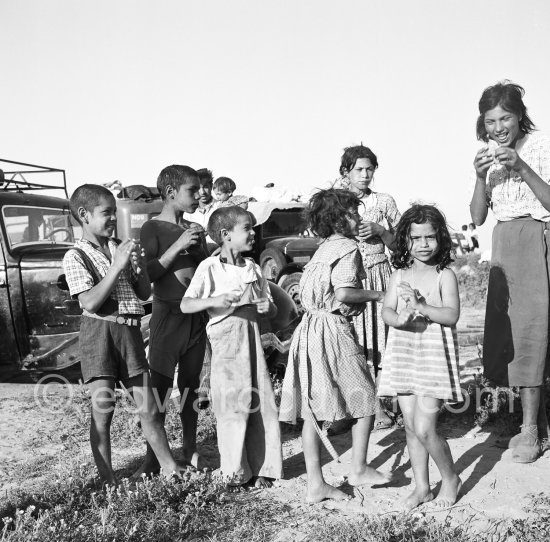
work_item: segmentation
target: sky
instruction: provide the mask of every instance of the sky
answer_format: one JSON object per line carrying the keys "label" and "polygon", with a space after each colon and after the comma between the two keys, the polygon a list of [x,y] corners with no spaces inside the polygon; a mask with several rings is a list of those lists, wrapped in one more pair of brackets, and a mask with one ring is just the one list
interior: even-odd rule
{"label": "sky", "polygon": [[[437,204],[455,229],[468,222],[474,154],[480,145],[475,136],[478,100],[484,88],[506,78],[522,85],[526,89],[525,102],[538,129],[550,131],[550,71],[545,60],[550,50],[550,1],[543,0],[0,0],[0,124],[0,158],[66,169],[70,193],[81,183],[120,180],[125,184],[154,185],[161,168],[174,163],[212,169],[215,176],[230,176],[243,194],[269,182],[307,193],[337,178],[343,147],[363,143],[377,153],[379,164],[373,189],[392,194],[402,212],[415,200]],[[481,244],[489,245],[493,219],[480,229]]]}

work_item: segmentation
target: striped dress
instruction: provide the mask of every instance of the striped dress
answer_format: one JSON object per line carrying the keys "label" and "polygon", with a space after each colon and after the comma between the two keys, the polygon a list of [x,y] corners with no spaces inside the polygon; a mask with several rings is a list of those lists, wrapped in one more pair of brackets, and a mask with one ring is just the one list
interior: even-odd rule
{"label": "striped dress", "polygon": [[[398,394],[411,394],[440,399],[450,403],[462,401],[459,372],[459,352],[456,327],[443,325],[431,322],[423,316],[419,315],[404,329],[390,328],[384,357],[382,374],[378,392],[378,396],[394,396]],[[442,307],[441,284],[442,273],[438,273],[438,279],[429,292],[421,292],[428,304],[437,307]],[[398,270],[397,283],[404,281],[408,282],[415,288],[411,270]],[[405,301],[398,296],[397,313],[405,307]]]}

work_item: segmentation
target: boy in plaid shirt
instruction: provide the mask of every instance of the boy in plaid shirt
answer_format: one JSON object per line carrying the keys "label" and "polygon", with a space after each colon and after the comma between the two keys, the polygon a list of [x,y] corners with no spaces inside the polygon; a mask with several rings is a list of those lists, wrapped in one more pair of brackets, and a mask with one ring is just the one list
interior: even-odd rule
{"label": "boy in plaid shirt", "polygon": [[140,320],[144,311],[139,299],[147,299],[151,291],[149,278],[135,242],[129,239],[117,244],[112,238],[116,224],[116,202],[110,191],[102,186],[86,184],[76,189],[70,200],[71,213],[83,227],[83,235],[65,255],[63,263],[70,294],[78,299],[83,310],[79,339],[81,363],[83,378],[91,393],[92,410],[90,440],[93,455],[102,481],[116,484],[111,458],[110,428],[115,404],[115,383],[120,380],[130,391],[136,403],[144,434],[166,475],[181,470],[171,453],[161,417],[150,386],[147,363],[140,328]]}

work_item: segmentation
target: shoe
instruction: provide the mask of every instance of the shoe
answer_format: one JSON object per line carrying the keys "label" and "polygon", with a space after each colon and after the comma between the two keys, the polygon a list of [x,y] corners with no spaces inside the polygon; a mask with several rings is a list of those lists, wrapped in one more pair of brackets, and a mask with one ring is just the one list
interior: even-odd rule
{"label": "shoe", "polygon": [[541,456],[541,443],[538,438],[538,429],[537,425],[522,425],[520,435],[516,445],[513,450],[512,461],[516,463],[532,463]]}
{"label": "shoe", "polygon": [[515,448],[520,441],[521,439],[522,434],[521,432],[511,437],[507,445],[508,450],[509,449],[511,449]]}

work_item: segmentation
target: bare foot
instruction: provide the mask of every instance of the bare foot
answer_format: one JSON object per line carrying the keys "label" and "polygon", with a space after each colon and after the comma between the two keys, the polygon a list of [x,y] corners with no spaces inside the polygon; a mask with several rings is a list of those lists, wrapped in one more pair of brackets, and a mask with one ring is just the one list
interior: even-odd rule
{"label": "bare foot", "polygon": [[324,484],[320,486],[312,487],[308,486],[306,498],[306,503],[317,503],[322,501],[326,499],[330,499],[339,501],[342,500],[349,500],[350,496],[338,489],[326,483],[322,483]]}
{"label": "bare foot", "polygon": [[258,477],[254,477],[253,480],[255,478],[254,485],[255,488],[262,489],[269,488],[273,486],[272,480],[268,478],[266,478],[262,476],[258,476]]}
{"label": "bare foot", "polygon": [[402,501],[402,505],[405,512],[409,512],[422,504],[432,501],[434,497],[433,493],[429,490],[420,490],[416,487],[415,490]]}
{"label": "bare foot", "polygon": [[386,474],[382,473],[371,467],[366,465],[361,472],[355,473],[349,475],[348,479],[348,483],[353,486],[359,486],[367,484],[374,485],[378,485],[385,484],[391,481],[392,477],[390,474]]}
{"label": "bare foot", "polygon": [[455,504],[462,486],[462,483],[457,474],[455,477],[448,481],[442,481],[441,488],[437,496],[433,501],[430,506],[434,508],[441,509],[449,508]]}
{"label": "bare foot", "polygon": [[143,462],[137,471],[132,474],[129,479],[132,482],[136,481],[141,479],[144,475],[148,477],[160,474],[160,466],[155,456],[152,457],[146,456]]}
{"label": "bare foot", "polygon": [[197,451],[188,456],[184,456],[184,460],[185,464],[194,468],[201,471],[205,469],[210,469],[210,466]]}

